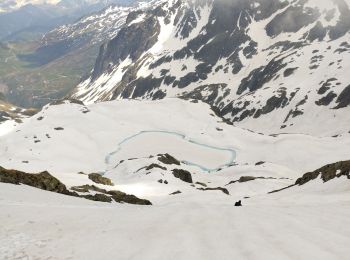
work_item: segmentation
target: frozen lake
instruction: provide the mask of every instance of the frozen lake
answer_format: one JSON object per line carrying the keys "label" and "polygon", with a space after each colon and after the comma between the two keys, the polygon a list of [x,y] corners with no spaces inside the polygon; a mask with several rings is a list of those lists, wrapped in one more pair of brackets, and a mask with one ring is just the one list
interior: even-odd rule
{"label": "frozen lake", "polygon": [[216,171],[221,168],[231,165],[235,161],[236,154],[234,149],[223,147],[218,147],[198,142],[188,138],[180,133],[165,131],[142,131],[125,139],[119,143],[117,149],[106,156],[106,164],[109,166],[113,166],[121,160],[124,160],[132,158],[139,158],[148,157],[151,155],[163,154],[168,153],[184,163],[189,165],[193,165],[198,167],[205,171],[210,172]]}

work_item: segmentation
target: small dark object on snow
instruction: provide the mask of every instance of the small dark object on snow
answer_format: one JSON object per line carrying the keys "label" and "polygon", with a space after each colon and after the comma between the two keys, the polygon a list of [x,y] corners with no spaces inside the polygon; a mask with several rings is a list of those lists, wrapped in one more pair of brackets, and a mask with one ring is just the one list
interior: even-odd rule
{"label": "small dark object on snow", "polygon": [[239,201],[235,203],[235,205],[236,207],[241,206],[242,206],[242,203],[240,199]]}
{"label": "small dark object on snow", "polygon": [[168,195],[175,195],[183,193],[180,191],[176,191],[170,194]]}

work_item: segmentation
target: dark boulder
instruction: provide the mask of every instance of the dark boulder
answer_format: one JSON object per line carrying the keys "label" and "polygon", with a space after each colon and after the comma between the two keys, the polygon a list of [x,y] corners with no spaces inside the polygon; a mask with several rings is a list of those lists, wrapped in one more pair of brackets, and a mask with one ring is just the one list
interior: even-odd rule
{"label": "dark boulder", "polygon": [[243,176],[237,181],[240,183],[242,183],[252,181],[258,179],[256,177],[250,176]]}
{"label": "dark boulder", "polygon": [[258,162],[254,165],[259,166],[265,164],[265,162],[264,161],[260,161]]}
{"label": "dark boulder", "polygon": [[161,154],[159,155],[158,156],[158,160],[163,163],[168,165],[172,165],[172,164],[176,165],[180,165],[180,162],[176,159],[170,155],[168,154]]}
{"label": "dark boulder", "polygon": [[168,195],[177,195],[183,193],[180,191],[176,191],[170,194]]}
{"label": "dark boulder", "polygon": [[175,177],[185,182],[192,183],[193,183],[192,177],[191,173],[185,170],[179,169],[174,169],[172,172],[174,176]]}

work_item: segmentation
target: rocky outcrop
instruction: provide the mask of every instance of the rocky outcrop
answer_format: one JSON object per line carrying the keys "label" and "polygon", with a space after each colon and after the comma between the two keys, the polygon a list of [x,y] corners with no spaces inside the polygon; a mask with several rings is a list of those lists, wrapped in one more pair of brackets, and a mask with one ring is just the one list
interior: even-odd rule
{"label": "rocky outcrop", "polygon": [[350,105],[350,85],[348,85],[340,94],[336,102],[338,103],[336,109],[344,108]]}
{"label": "rocky outcrop", "polygon": [[66,98],[68,99],[62,99],[56,100],[50,103],[51,106],[61,105],[67,103],[75,104],[79,105],[84,106],[84,103],[81,101],[76,99],[70,98]]}
{"label": "rocky outcrop", "polygon": [[147,171],[152,169],[157,168],[163,170],[167,170],[167,168],[154,163],[150,165],[145,168]]}
{"label": "rocky outcrop", "polygon": [[22,184],[48,191],[73,196],[77,196],[77,194],[69,191],[64,184],[54,177],[47,172],[46,171],[38,174],[31,174],[15,170],[8,170],[0,167],[0,182],[5,183],[13,184],[17,185]]}
{"label": "rocky outcrop", "polygon": [[327,182],[335,178],[338,178],[344,176],[350,179],[350,161],[340,161],[342,162],[332,163],[334,164],[329,164],[323,167],[312,172],[309,172],[305,174],[295,182],[296,185],[303,185],[315,179],[320,177],[323,181],[323,182]]}
{"label": "rocky outcrop", "polygon": [[278,192],[297,186],[301,186],[312,181],[318,179],[316,178],[321,178],[324,183],[332,180],[336,178],[345,177],[350,180],[350,161],[342,161],[330,164],[329,164],[314,171],[306,173],[301,177],[296,180],[295,184],[285,187],[281,189],[271,191],[269,194]]}
{"label": "rocky outcrop", "polygon": [[106,185],[111,186],[113,186],[114,185],[112,181],[108,178],[104,177],[97,173],[92,173],[88,175],[89,179],[98,184]]}
{"label": "rocky outcrop", "polygon": [[243,183],[253,181],[259,179],[263,179],[267,180],[266,179],[270,180],[273,179],[277,179],[273,177],[262,177],[246,176],[242,176],[237,180],[229,182],[226,186],[231,185],[229,184],[239,183]]}
{"label": "rocky outcrop", "polygon": [[112,198],[104,194],[97,193],[97,194],[92,195],[88,194],[90,195],[84,195],[80,197],[82,197],[89,200],[103,202],[109,203],[112,202]]}
{"label": "rocky outcrop", "polygon": [[183,193],[180,191],[176,191],[170,194],[168,195],[177,195]]}
{"label": "rocky outcrop", "polygon": [[174,169],[172,172],[174,176],[175,177],[185,182],[192,183],[193,183],[192,177],[191,173],[185,170],[179,169]]}
{"label": "rocky outcrop", "polygon": [[220,191],[227,195],[230,195],[229,191],[225,188],[219,187],[215,187],[217,188],[197,188],[198,190],[205,191]]}
{"label": "rocky outcrop", "polygon": [[179,161],[170,155],[168,154],[162,154],[158,155],[158,160],[164,164],[170,165],[174,164],[172,165],[180,165],[180,161]]}
{"label": "rocky outcrop", "polygon": [[[31,174],[15,170],[8,170],[0,167],[0,182],[3,183],[13,184],[17,185],[22,184],[47,191],[53,192],[70,196],[88,199],[89,200],[103,202],[111,202],[113,200],[119,203],[126,203],[140,205],[153,205],[150,201],[136,197],[136,196],[127,194],[119,191],[108,191],[97,187],[92,185],[85,185],[76,187],[72,187],[72,191],[68,190],[66,186],[46,171],[38,174]],[[77,194],[80,193],[90,193],[91,190],[96,194]]]}
{"label": "rocky outcrop", "polygon": [[141,199],[133,195],[130,195],[123,192],[117,191],[108,191],[107,193],[112,196],[113,200],[119,203],[124,203],[140,205],[152,205],[152,204],[149,200],[143,199]]}
{"label": "rocky outcrop", "polygon": [[113,200],[119,203],[125,203],[139,205],[152,205],[152,204],[149,200],[141,199],[133,195],[130,195],[120,191],[112,190],[108,191],[106,190],[93,185],[84,185],[82,186],[72,187],[72,191],[73,190],[80,193],[87,193],[91,191],[97,193],[94,195],[80,195],[80,196],[88,199],[93,200],[97,199],[101,201],[110,202]]}

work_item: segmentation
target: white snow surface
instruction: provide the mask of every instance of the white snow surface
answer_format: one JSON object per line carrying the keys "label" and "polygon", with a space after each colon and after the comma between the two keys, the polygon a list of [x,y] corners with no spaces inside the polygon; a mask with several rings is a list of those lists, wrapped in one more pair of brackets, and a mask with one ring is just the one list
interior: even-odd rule
{"label": "white snow surface", "polygon": [[[314,169],[325,164],[346,158],[350,141],[350,134],[338,138],[326,137],[314,137],[310,135],[298,134],[288,134],[273,136],[260,135],[249,131],[227,125],[211,111],[209,106],[203,103],[196,104],[189,102],[171,98],[160,101],[143,101],[127,100],[106,102],[83,106],[71,103],[57,106],[47,106],[39,113],[18,126],[11,132],[1,137],[0,152],[0,165],[7,168],[15,168],[31,172],[47,170],[51,172],[69,173],[81,171],[91,172],[105,170],[105,156],[118,149],[118,144],[125,139],[142,131],[167,131],[184,135],[188,139],[194,140],[200,143],[217,147],[234,149],[237,154],[236,163],[243,164],[264,161],[286,166],[298,173]],[[136,150],[137,142],[141,146],[150,141],[140,135],[129,148]],[[174,140],[180,141],[170,135],[162,138],[160,144],[155,137],[154,145],[161,145],[168,140],[170,146]],[[133,152],[122,150],[130,156]],[[207,163],[207,158],[202,158],[203,164]],[[22,165],[21,161],[30,161]],[[54,130],[60,127],[64,130]],[[195,145],[191,147],[198,149]]]}
{"label": "white snow surface", "polygon": [[[150,200],[154,206],[140,206],[112,203],[99,203],[43,191],[22,185],[0,184],[0,259],[104,259],[108,258],[127,259],[345,259],[349,256],[350,228],[350,183],[348,179],[338,178],[326,183],[316,180],[305,185],[269,195],[267,193],[290,185],[305,172],[314,170],[328,163],[348,159],[350,143],[350,134],[339,138],[321,137],[299,134],[289,134],[273,136],[262,135],[223,123],[221,119],[215,116],[208,105],[174,99],[153,102],[129,100],[105,102],[85,106],[67,102],[63,105],[47,106],[39,113],[0,137],[0,166],[34,173],[47,170],[69,187],[92,183],[87,176],[77,172],[101,172],[115,183],[114,187],[98,186],[105,189],[119,190]],[[182,161],[194,161],[198,164],[213,167],[229,162],[231,158],[224,150],[216,150],[212,147],[235,150],[235,164],[215,172],[207,172],[194,164],[166,165],[167,170],[155,169],[148,171],[142,167],[159,162],[155,156],[159,153],[168,152]],[[192,172],[193,186],[174,177],[170,171],[178,167]],[[201,182],[211,188],[220,187],[228,188],[229,196],[220,191],[201,191]],[[245,183],[228,183],[238,179],[242,176],[266,177]],[[251,197],[244,200],[241,208],[233,207],[233,203],[245,197]],[[168,180],[168,185],[159,183],[159,179]],[[178,190],[183,193],[173,196],[168,195]],[[267,162],[260,165],[255,164],[261,161]]]}

